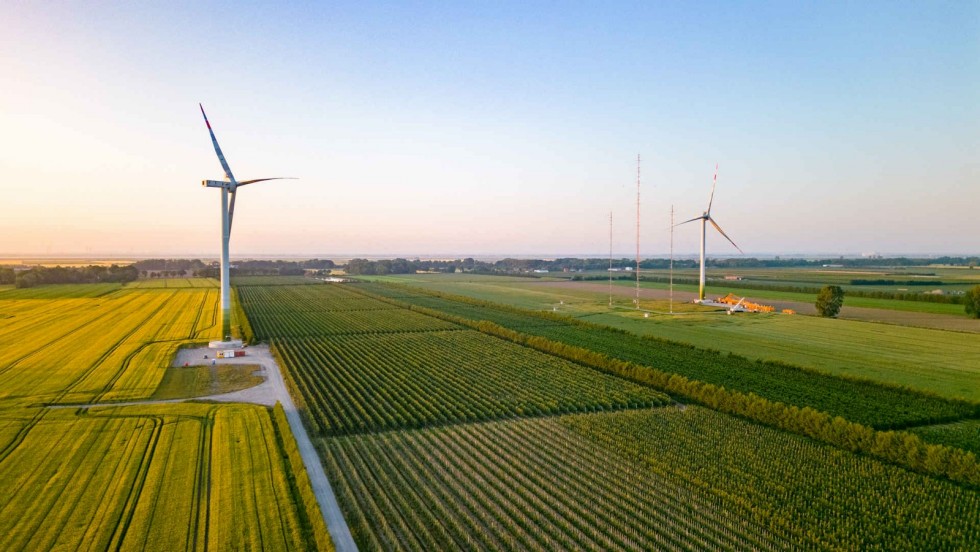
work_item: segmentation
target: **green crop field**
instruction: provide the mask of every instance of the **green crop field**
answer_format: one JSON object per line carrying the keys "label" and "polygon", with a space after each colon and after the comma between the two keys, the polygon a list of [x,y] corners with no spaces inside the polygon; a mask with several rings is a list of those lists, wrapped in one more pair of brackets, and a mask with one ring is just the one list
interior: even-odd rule
{"label": "green crop field", "polygon": [[146,279],[128,283],[124,286],[129,289],[166,288],[187,288],[191,287],[212,288],[217,288],[219,285],[219,280],[212,278],[160,278],[158,279]]}
{"label": "green crop field", "polygon": [[[211,285],[147,288],[95,285],[52,286],[0,291],[0,531],[4,550],[99,549],[127,550],[242,549],[291,550],[332,547],[311,494],[289,427],[268,408],[253,405],[176,403],[112,406],[112,402],[151,399],[157,391],[168,396],[190,396],[214,385],[223,390],[254,383],[254,377],[234,370],[168,369],[173,353],[183,344],[204,342],[217,336],[218,290]],[[80,408],[67,405],[102,402],[107,406]]]}
{"label": "green crop field", "polygon": [[652,339],[604,326],[583,324],[571,319],[498,308],[436,296],[421,291],[375,284],[359,284],[355,289],[369,293],[374,293],[472,320],[489,320],[505,327],[603,353],[615,358],[633,362],[732,389],[753,393],[771,400],[802,407],[807,406],[875,427],[899,427],[976,416],[980,407],[975,403],[945,399],[862,380],[853,380],[806,370],[782,363],[762,362],[701,349],[678,343]]}
{"label": "green crop field", "polygon": [[682,410],[668,407],[615,413],[572,415],[555,418],[459,425],[451,427],[325,439],[326,465],[361,549],[522,549],[527,550],[782,549],[970,549],[980,538],[979,493],[697,407]]}
{"label": "green crop field", "polygon": [[251,405],[168,404],[164,405],[99,408],[83,414],[71,409],[34,411],[30,414],[4,411],[4,441],[0,446],[0,524],[5,550],[94,549],[150,550],[205,549],[300,549],[307,546],[287,478],[290,469],[279,454],[272,419],[267,409]]}
{"label": "green crop field", "polygon": [[914,428],[910,430],[927,441],[955,446],[974,453],[980,456],[980,420],[966,420],[947,424],[932,425]]}
{"label": "green crop field", "polygon": [[[703,381],[740,390],[801,407],[808,406],[866,424],[887,428],[978,417],[978,405],[862,380],[843,379],[782,364],[762,363],[544,314],[436,295],[407,287],[378,284],[239,288],[250,322],[271,340],[309,427],[318,435],[321,455],[358,545],[363,549],[584,549],[607,550],[684,549],[969,549],[980,535],[980,497],[975,456],[954,448],[918,446],[909,434],[862,431],[874,444],[861,455],[826,443],[848,441],[818,440],[758,425],[750,407],[744,419],[668,399],[617,358]],[[903,466],[933,466],[955,457],[948,479],[913,472]],[[893,454],[898,466],[879,460],[886,449],[907,446],[908,453]],[[587,355],[598,353],[623,369],[607,370]],[[852,431],[844,419],[836,419],[832,431]],[[503,338],[511,330],[538,342]],[[785,412],[819,420],[795,406]],[[932,442],[954,444],[940,436]]]}
{"label": "green crop field", "polygon": [[[626,308],[609,312],[606,295],[599,291],[547,286],[517,278],[464,275],[410,275],[403,277],[384,277],[386,281],[410,283],[414,286],[535,310],[558,309],[561,313],[625,330],[638,335],[658,337],[756,359],[775,360],[833,374],[861,377],[936,393],[949,397],[980,401],[980,350],[974,345],[978,337],[974,334],[847,320],[824,319],[819,317],[752,314],[725,316],[688,305],[674,305],[680,316],[652,315],[648,319]],[[667,312],[666,302],[644,302],[642,307]],[[423,304],[426,299],[412,300]]]}
{"label": "green crop field", "polygon": [[319,434],[339,434],[419,426],[456,421],[497,418],[526,413],[550,413],[602,408],[614,409],[661,404],[667,399],[664,395],[611,376],[598,375],[582,366],[523,348],[444,321],[359,295],[341,286],[248,288],[240,293],[257,335],[279,335],[273,340],[277,353],[291,369],[288,373],[294,388],[302,390],[311,423]]}
{"label": "green crop field", "polygon": [[507,417],[523,414],[539,414],[604,409],[617,409],[664,404],[668,398],[662,394],[615,377],[595,373],[585,367],[493,338],[471,330],[393,334],[381,337],[359,336],[274,340],[277,350],[289,366],[297,388],[302,389],[312,419],[322,434],[338,434]]}
{"label": "green crop field", "polygon": [[295,285],[301,284],[318,285],[322,285],[325,283],[320,280],[303,276],[236,276],[232,278],[232,283],[235,287],[256,286]]}

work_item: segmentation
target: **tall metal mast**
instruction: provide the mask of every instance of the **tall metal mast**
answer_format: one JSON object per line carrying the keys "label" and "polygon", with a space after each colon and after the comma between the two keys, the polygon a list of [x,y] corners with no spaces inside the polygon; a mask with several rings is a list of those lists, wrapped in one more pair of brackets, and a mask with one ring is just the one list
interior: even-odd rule
{"label": "tall metal mast", "polygon": [[612,259],[613,223],[613,212],[610,210],[609,217],[609,258],[608,281],[609,302],[607,306],[612,307]]}
{"label": "tall metal mast", "polygon": [[637,187],[636,210],[636,282],[635,299],[636,309],[640,309],[640,301],[639,297],[640,289],[640,174],[641,164],[640,153],[637,156]]}
{"label": "tall metal mast", "polygon": [[674,205],[671,206],[670,229],[670,254],[669,287],[669,310],[670,314],[673,314],[672,306],[673,302],[673,245],[674,219]]}

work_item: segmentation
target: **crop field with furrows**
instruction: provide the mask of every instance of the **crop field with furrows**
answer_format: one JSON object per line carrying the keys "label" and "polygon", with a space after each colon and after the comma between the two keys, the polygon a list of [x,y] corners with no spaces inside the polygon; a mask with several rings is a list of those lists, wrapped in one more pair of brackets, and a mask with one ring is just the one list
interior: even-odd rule
{"label": "crop field with furrows", "polygon": [[333,335],[372,334],[449,330],[458,328],[454,324],[415,313],[404,309],[398,310],[368,311],[327,311],[286,313],[268,316],[258,315],[250,318],[252,329],[258,339],[268,339],[274,337],[299,337]]}
{"label": "crop field with furrows", "polygon": [[[0,536],[4,550],[143,550],[248,549],[287,550],[332,548],[289,429],[282,416],[273,417],[269,409],[252,405],[166,404],[98,407],[90,409],[46,407],[52,404],[148,399],[159,389],[177,347],[217,337],[218,289],[196,287],[135,289],[88,284],[69,286],[43,286],[0,296]],[[168,382],[165,391],[170,396],[188,396],[195,392],[184,373]],[[248,384],[246,373],[220,378],[218,384],[237,388]]]}
{"label": "crop field with furrows", "polygon": [[[147,398],[153,392],[163,375],[173,353],[181,344],[217,338],[220,331],[217,324],[219,298],[217,289],[182,288],[172,289],[119,290],[105,296],[85,297],[83,293],[68,292],[73,298],[51,298],[51,291],[45,287],[37,288],[37,298],[7,299],[0,294],[0,317],[5,317],[0,329],[0,402],[6,404],[79,403]],[[73,286],[84,289],[85,285]]]}
{"label": "crop field with furrows", "polygon": [[310,424],[321,434],[336,435],[516,416],[643,407],[666,404],[669,397],[646,387],[470,330],[455,331],[346,336],[274,340],[276,351],[289,368],[288,375],[294,388],[301,392]]}
{"label": "crop field with furrows", "polygon": [[943,424],[917,427],[908,430],[928,442],[953,446],[972,452],[980,457],[980,420],[965,420],[948,424]]}
{"label": "crop field with furrows", "polygon": [[[592,284],[555,286],[541,282],[527,282],[525,278],[510,278],[451,275],[413,275],[404,278],[414,286],[537,311],[556,309],[566,315],[617,328],[639,335],[647,335],[762,360],[774,360],[832,374],[866,378],[934,393],[949,397],[980,401],[980,350],[974,345],[978,334],[862,321],[776,314],[745,314],[725,316],[718,312],[695,313],[706,309],[686,303],[675,303],[673,308],[680,316],[652,315],[648,318],[627,309],[609,309],[605,286]],[[642,307],[666,314],[669,308],[666,300],[642,300]],[[962,306],[893,301],[893,302],[957,308],[957,320],[962,318]],[[475,308],[452,305],[452,313],[471,318],[459,308]],[[427,306],[428,299],[416,298],[412,303]],[[393,275],[388,281],[399,282]]]}
{"label": "crop field with furrows", "polygon": [[285,460],[278,433],[289,429],[277,428],[268,409],[252,405],[211,405],[187,403],[103,408],[86,412],[69,409],[2,412],[0,422],[0,528],[5,550],[150,550],[245,549],[290,550],[314,548],[317,544],[303,521],[320,512],[299,512],[301,501],[290,481],[297,467]]}
{"label": "crop field with furrows", "polygon": [[649,338],[595,324],[590,325],[565,318],[465,300],[436,296],[422,290],[416,291],[377,284],[362,284],[354,288],[360,292],[390,297],[399,301],[474,320],[490,320],[504,327],[602,353],[612,357],[736,390],[752,393],[771,400],[802,407],[806,406],[874,427],[893,428],[979,416],[980,407],[977,403],[944,398],[865,380],[847,379],[782,363],[754,361],[747,358],[693,347],[685,344]]}
{"label": "crop field with furrows", "polygon": [[160,278],[158,279],[146,279],[128,283],[124,286],[128,289],[167,288],[219,288],[220,282],[214,278]]}
{"label": "crop field with furrows", "polygon": [[239,288],[239,295],[242,306],[248,314],[252,329],[257,339],[357,334],[376,334],[457,329],[456,325],[406,310],[395,308],[381,301],[356,294],[336,286],[280,286]]}
{"label": "crop field with furrows", "polygon": [[294,285],[281,285],[277,286],[245,286],[238,289],[243,306],[256,316],[261,316],[267,313],[324,312],[386,310],[398,308],[387,303],[351,292],[348,286],[334,285],[306,286]]}
{"label": "crop field with furrows", "polygon": [[359,547],[372,550],[501,549],[545,550],[568,549],[616,550],[761,549],[930,549],[969,550],[980,538],[980,493],[698,407],[666,408],[484,423],[323,439],[326,466]]}
{"label": "crop field with furrows", "polygon": [[122,288],[122,284],[114,283],[104,283],[100,284],[87,284],[83,285],[71,284],[55,284],[29,288],[0,287],[0,301],[33,300],[68,299],[77,298],[94,298],[104,296]]}
{"label": "crop field with furrows", "polygon": [[235,287],[258,286],[295,285],[324,285],[323,281],[303,276],[233,276],[231,284]]}

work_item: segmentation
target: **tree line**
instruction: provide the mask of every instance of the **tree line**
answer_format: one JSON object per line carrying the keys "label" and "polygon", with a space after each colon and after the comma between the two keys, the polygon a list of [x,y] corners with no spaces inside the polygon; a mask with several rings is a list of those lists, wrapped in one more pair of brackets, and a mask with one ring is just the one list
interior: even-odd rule
{"label": "tree line", "polygon": [[78,267],[35,267],[21,271],[15,271],[8,268],[0,269],[0,284],[8,284],[12,283],[18,288],[28,288],[43,284],[117,283],[123,283],[133,281],[138,278],[139,272],[133,265],[114,265],[108,266],[93,265]]}

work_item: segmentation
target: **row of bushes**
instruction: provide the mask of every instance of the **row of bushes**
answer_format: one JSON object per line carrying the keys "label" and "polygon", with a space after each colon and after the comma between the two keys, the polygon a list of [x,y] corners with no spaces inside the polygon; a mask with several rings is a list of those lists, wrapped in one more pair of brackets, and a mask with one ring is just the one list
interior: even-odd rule
{"label": "row of bushes", "polygon": [[917,436],[906,432],[882,431],[807,407],[802,408],[766,399],[751,393],[744,393],[633,363],[614,359],[602,353],[511,330],[490,322],[472,320],[387,298],[388,302],[428,315],[478,330],[484,333],[641,383],[710,408],[769,426],[799,434],[854,452],[866,454],[929,475],[944,477],[954,481],[980,487],[980,467],[974,454],[960,449],[926,443]]}

